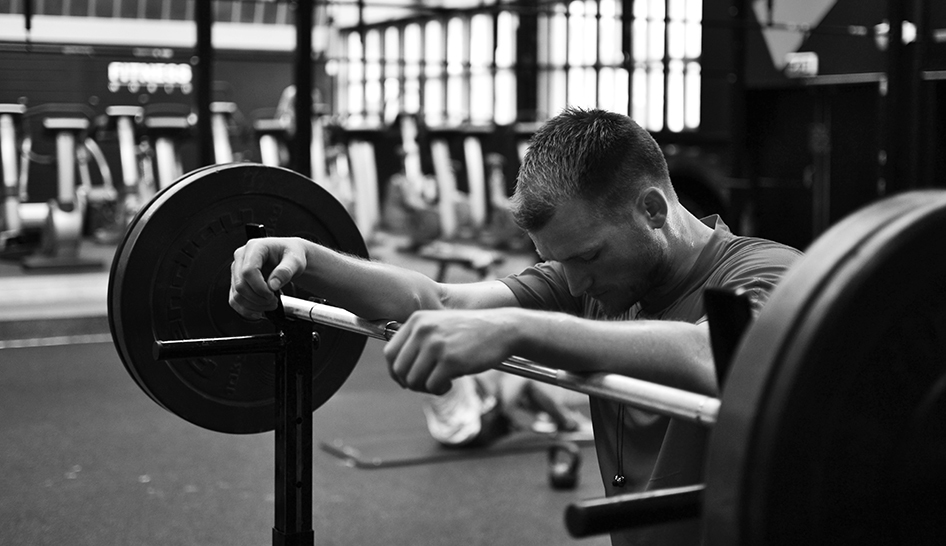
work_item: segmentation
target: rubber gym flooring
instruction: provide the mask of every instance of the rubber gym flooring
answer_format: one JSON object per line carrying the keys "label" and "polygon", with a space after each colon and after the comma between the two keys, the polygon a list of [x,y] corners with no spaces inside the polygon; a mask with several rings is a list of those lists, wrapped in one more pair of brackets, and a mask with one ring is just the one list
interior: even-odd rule
{"label": "rubber gym flooring", "polygon": [[[273,434],[229,435],[203,430],[167,412],[149,399],[126,373],[109,338],[104,303],[107,270],[78,274],[26,274],[7,262],[0,264],[0,429],[0,545],[272,545],[274,459]],[[314,414],[313,496],[316,545],[523,545],[608,544],[606,537],[573,540],[564,528],[563,513],[569,502],[603,495],[592,446],[583,447],[578,488],[565,491],[552,490],[547,481],[547,452],[538,450],[380,468],[362,468],[318,448],[319,442],[378,440],[383,447],[425,438],[419,395],[401,390],[388,376],[381,354],[382,342],[370,339],[354,373],[338,392]],[[371,256],[383,260],[399,260],[433,276],[436,266],[397,252],[391,240],[374,241]],[[109,260],[114,249],[86,244],[83,251]],[[496,273],[522,266],[513,256]],[[465,271],[453,270],[457,281],[467,280]]]}

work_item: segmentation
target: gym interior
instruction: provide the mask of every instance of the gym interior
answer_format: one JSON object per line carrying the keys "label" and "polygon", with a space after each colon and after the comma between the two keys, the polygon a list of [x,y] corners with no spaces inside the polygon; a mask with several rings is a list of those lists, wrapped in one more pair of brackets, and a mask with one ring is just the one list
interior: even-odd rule
{"label": "gym interior", "polygon": [[[933,0],[441,0],[423,3],[408,0],[15,0],[0,3],[0,160],[4,178],[0,218],[0,545],[205,545],[612,544],[607,531],[698,519],[707,544],[780,544],[767,530],[816,524],[823,534],[807,543],[938,544],[946,535],[941,510],[946,504],[946,340],[946,203],[946,4]],[[159,356],[152,342],[269,333],[273,326],[243,325],[225,301],[230,259],[248,216],[280,232],[276,210],[292,210],[293,232],[344,243],[354,254],[416,270],[436,280],[464,283],[511,276],[540,260],[530,239],[513,221],[508,209],[520,163],[537,128],[568,106],[626,113],[652,134],[664,153],[680,200],[697,216],[719,215],[736,234],[766,238],[812,252],[786,306],[733,335],[732,378],[711,410],[700,400],[696,420],[713,427],[705,488],[606,504],[589,419],[588,396],[638,397],[586,378],[549,378],[539,362],[517,372],[584,424],[566,431],[535,402],[524,410],[515,429],[489,445],[449,449],[430,437],[421,397],[392,381],[383,353],[384,337],[321,323],[313,367],[334,363],[338,372],[306,385],[314,411],[299,415],[268,371],[259,400],[219,397],[195,387],[195,377]],[[821,493],[837,483],[787,477],[765,454],[811,432],[812,468],[830,468],[843,453],[880,486],[849,492],[856,508],[876,520],[897,520],[894,535],[833,534],[826,507],[847,497]],[[864,401],[850,394],[863,374],[830,363],[873,359],[868,353],[927,363],[884,396],[905,407],[882,427],[855,411]],[[826,394],[834,421],[809,429],[815,368],[842,387]],[[176,287],[174,275],[194,275],[174,301],[207,301],[177,324],[177,303],[162,309],[157,285]],[[908,430],[884,459],[859,459],[865,444],[835,431],[862,427],[872,447]],[[221,361],[235,370],[250,361],[238,351],[227,357],[189,356],[195,370]],[[206,251],[201,228],[221,225],[230,246]],[[854,334],[835,326],[840,320],[871,315],[881,324]],[[737,370],[749,359],[767,363],[765,381]],[[793,492],[773,501],[757,491],[780,486]],[[268,367],[291,351],[281,345],[263,357]],[[768,409],[769,399],[795,409],[789,417]],[[920,311],[906,312],[896,302],[926,300]],[[862,392],[890,385],[876,376]],[[302,212],[313,191],[322,205]],[[247,426],[239,411],[264,421]],[[178,225],[195,231],[182,243]],[[664,412],[663,400],[642,407]],[[733,451],[739,464],[719,462]],[[923,496],[923,508],[903,496]],[[212,179],[220,190],[199,189]]]}

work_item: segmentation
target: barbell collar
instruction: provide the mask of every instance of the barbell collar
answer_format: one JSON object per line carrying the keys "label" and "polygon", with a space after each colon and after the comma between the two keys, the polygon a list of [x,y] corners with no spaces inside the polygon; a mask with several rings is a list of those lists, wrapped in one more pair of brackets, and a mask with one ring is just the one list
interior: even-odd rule
{"label": "barbell collar", "polygon": [[[520,357],[512,356],[496,368],[504,372],[550,384],[599,398],[626,404],[643,410],[708,426],[715,424],[720,407],[719,399],[708,396],[612,373],[577,374],[545,366]],[[384,320],[372,321],[337,307],[283,295],[281,300],[286,316],[334,327],[385,341],[389,341],[400,326],[397,322]]]}

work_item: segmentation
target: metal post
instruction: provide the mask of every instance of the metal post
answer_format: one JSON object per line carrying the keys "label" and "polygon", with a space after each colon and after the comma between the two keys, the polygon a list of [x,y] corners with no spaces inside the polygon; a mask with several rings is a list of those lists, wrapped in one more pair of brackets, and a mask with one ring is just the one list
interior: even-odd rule
{"label": "metal post", "polygon": [[215,164],[212,138],[211,115],[212,90],[213,82],[212,68],[213,62],[212,29],[212,2],[206,1],[196,1],[194,5],[197,40],[196,47],[196,96],[197,122],[196,133],[198,148],[198,159],[201,166]]}
{"label": "metal post", "polygon": [[273,530],[273,546],[314,546],[314,534],[312,523],[312,403],[313,355],[314,345],[312,324],[302,321],[285,321],[282,326],[287,338],[286,350],[276,355],[276,383],[275,403],[276,413],[275,442],[275,524]]}
{"label": "metal post", "polygon": [[926,71],[929,67],[930,50],[933,43],[933,30],[931,25],[932,13],[932,2],[928,0],[913,0],[914,12],[917,30],[916,53],[913,60],[917,77],[918,90],[917,95],[917,110],[925,115],[918,116],[917,139],[917,178],[919,187],[928,187],[937,185],[936,174],[936,163],[941,145],[938,141],[937,126],[937,111],[945,106],[937,103],[934,83],[926,80]]}
{"label": "metal post", "polygon": [[531,122],[538,121],[539,116],[537,99],[538,95],[538,6],[536,0],[531,0],[526,3],[526,8],[519,16],[519,25],[516,32],[516,95],[517,113],[516,120],[522,122]]}
{"label": "metal post", "polygon": [[746,65],[748,21],[750,6],[747,0],[732,0],[730,8],[732,50],[730,80],[730,101],[731,143],[730,148],[731,176],[738,179],[750,178],[752,184],[753,192],[752,199],[756,198],[755,186],[757,180],[749,170],[746,122]]}
{"label": "metal post", "polygon": [[887,52],[887,90],[885,110],[885,125],[884,146],[886,154],[885,177],[885,193],[891,194],[917,187],[917,173],[919,113],[917,109],[919,97],[919,74],[915,60],[917,43],[904,44],[902,28],[904,21],[916,22],[910,2],[890,1],[888,7],[889,30]]}
{"label": "metal post", "polygon": [[292,138],[291,159],[293,170],[307,176],[311,176],[312,106],[313,71],[312,64],[312,30],[314,22],[314,6],[315,0],[296,0],[296,45],[294,75],[296,92],[295,96],[294,113],[296,121],[295,126],[295,133]]}

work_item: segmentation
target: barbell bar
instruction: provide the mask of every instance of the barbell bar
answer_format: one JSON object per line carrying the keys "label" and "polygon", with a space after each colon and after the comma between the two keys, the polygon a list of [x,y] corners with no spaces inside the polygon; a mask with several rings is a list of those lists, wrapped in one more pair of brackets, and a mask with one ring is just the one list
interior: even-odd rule
{"label": "barbell bar", "polygon": [[[707,426],[715,424],[720,405],[719,399],[708,396],[612,373],[578,374],[545,366],[517,356],[513,356],[496,366],[500,371],[535,380],[592,396],[630,405],[637,408]],[[388,342],[401,325],[396,322],[382,320],[374,321],[366,319],[338,307],[285,295],[281,295],[281,302],[286,315],[294,318],[341,329]]]}

